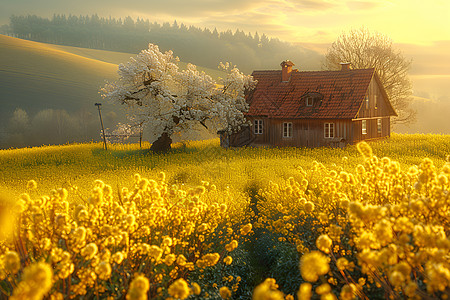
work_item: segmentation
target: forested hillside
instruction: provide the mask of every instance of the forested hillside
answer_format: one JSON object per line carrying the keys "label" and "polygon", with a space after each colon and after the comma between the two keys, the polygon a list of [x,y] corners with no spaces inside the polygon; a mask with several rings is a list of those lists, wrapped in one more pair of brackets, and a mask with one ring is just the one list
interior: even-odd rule
{"label": "forested hillside", "polygon": [[318,69],[320,58],[319,53],[273,38],[269,38],[264,34],[248,33],[238,30],[234,32],[230,30],[223,32],[176,23],[151,23],[148,19],[135,19],[128,17],[123,19],[107,18],[101,18],[97,15],[87,16],[55,15],[50,19],[32,15],[25,16],[11,16],[9,25],[2,27],[3,33],[20,38],[49,43],[131,53],[137,53],[151,43],[159,45],[162,50],[172,50],[184,61],[188,61],[201,66],[216,68],[220,61],[227,61],[235,64],[243,71],[250,74],[254,69],[279,68],[279,63],[286,59],[292,60],[303,70]]}

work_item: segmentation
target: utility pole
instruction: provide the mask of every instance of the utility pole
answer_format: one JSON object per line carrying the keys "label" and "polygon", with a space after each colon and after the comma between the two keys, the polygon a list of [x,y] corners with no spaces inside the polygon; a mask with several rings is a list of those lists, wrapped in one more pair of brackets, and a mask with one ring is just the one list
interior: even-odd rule
{"label": "utility pole", "polygon": [[105,150],[107,150],[107,146],[105,134],[102,118],[101,113],[101,105],[103,104],[99,103],[95,103],[95,107],[96,106],[98,107],[99,115],[100,120],[101,124],[103,137]]}

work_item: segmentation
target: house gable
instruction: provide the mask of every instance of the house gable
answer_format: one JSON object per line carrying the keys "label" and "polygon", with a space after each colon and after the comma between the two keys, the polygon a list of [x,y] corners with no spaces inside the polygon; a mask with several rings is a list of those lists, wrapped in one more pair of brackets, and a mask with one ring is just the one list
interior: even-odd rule
{"label": "house gable", "polygon": [[377,73],[375,72],[371,81],[367,89],[363,102],[362,102],[357,114],[356,119],[361,118],[372,118],[392,116],[397,116],[397,114],[392,106],[387,94],[385,91]]}

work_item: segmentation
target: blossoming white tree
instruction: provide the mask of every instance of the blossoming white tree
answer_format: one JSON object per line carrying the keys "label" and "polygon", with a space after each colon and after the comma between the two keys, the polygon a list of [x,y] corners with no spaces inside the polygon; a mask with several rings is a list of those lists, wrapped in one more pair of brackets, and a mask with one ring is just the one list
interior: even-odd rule
{"label": "blossoming white tree", "polygon": [[119,80],[115,82],[106,84],[102,89],[102,95],[105,99],[122,104],[126,104],[132,109],[134,122],[144,125],[150,129],[154,140],[151,150],[158,151],[166,151],[170,149],[171,137],[174,132],[191,129],[197,124],[201,124],[210,130],[222,131],[230,133],[239,129],[245,121],[244,113],[248,110],[248,105],[245,100],[245,94],[254,88],[256,83],[251,76],[242,74],[236,67],[221,63],[220,67],[226,71],[226,77],[217,82],[204,72],[198,71],[195,65],[189,64],[186,70],[178,70],[178,58],[173,56],[173,51],[160,52],[157,45],[149,44],[149,48],[143,51],[125,64],[119,64]]}

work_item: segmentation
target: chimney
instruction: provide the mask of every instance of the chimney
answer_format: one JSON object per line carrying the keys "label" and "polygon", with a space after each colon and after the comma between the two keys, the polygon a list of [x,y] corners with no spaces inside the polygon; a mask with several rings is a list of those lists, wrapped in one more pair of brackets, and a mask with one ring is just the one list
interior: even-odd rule
{"label": "chimney", "polygon": [[349,62],[342,62],[340,63],[341,67],[341,71],[345,71],[350,70],[351,63]]}
{"label": "chimney", "polygon": [[292,66],[294,66],[294,63],[288,60],[285,60],[280,64],[282,68],[282,82],[288,82],[290,78],[292,70]]}

